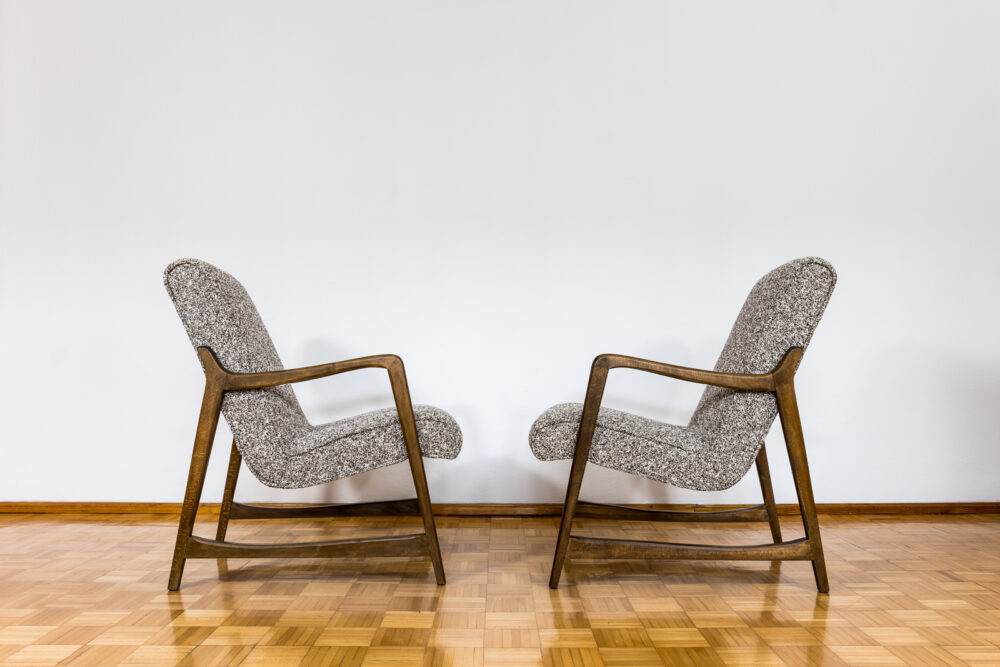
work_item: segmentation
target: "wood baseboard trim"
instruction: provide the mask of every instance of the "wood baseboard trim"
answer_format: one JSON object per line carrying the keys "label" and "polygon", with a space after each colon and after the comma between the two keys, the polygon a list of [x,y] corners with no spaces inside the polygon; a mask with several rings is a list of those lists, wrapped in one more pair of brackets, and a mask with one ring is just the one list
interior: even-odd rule
{"label": "wood baseboard trim", "polygon": [[[817,503],[817,512],[824,515],[952,515],[1000,513],[1000,502],[958,502],[950,503]],[[15,502],[0,502],[0,514],[144,514],[178,514],[182,503],[78,502]],[[434,514],[441,516],[524,517],[558,516],[563,506],[553,503],[434,503]],[[646,504],[632,504],[628,506],[639,508],[696,511],[734,509],[744,505]],[[793,504],[778,504],[780,515],[798,515],[798,506]],[[203,503],[200,510],[209,513],[218,513],[219,503]],[[269,506],[280,507],[295,506],[287,503],[263,503]]]}

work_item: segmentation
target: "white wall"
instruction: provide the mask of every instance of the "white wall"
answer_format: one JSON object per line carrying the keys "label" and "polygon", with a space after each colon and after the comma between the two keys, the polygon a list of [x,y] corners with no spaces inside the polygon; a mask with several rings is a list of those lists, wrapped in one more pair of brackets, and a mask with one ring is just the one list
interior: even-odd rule
{"label": "white wall", "polygon": [[[0,500],[180,501],[203,382],[199,367],[160,281],[162,267],[178,256],[202,257],[237,275],[252,292],[288,367],[392,351],[405,358],[414,399],[452,411],[467,441],[459,460],[427,465],[435,502],[561,501],[569,463],[541,463],[527,449],[527,432],[536,415],[553,403],[582,399],[591,358],[608,350],[705,368],[711,366],[748,289],[768,269],[795,256],[822,255],[838,267],[840,283],[803,365],[798,386],[817,498],[824,502],[994,501],[1000,499],[997,407],[1000,397],[997,297],[1000,206],[1000,4],[992,2],[792,0],[751,3],[406,1],[344,2],[0,2],[0,447]],[[699,396],[694,386],[621,372],[612,376],[606,403],[667,420],[686,420]],[[322,420],[391,404],[383,374],[367,371],[300,386],[309,417]],[[758,498],[753,476],[725,494],[694,494],[593,467],[583,489],[588,498],[640,502],[734,502]],[[405,465],[296,494],[267,490],[245,475],[237,496],[256,500],[388,498],[411,494]],[[779,502],[795,498],[778,431],[770,449]],[[229,444],[220,432],[205,499],[219,499]]]}

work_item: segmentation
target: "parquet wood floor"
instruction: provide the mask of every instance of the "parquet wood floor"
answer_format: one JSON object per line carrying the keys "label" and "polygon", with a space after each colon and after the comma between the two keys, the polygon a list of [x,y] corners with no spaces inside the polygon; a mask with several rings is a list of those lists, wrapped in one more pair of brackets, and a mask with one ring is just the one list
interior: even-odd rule
{"label": "parquet wood floor", "polygon": [[[442,518],[438,521],[449,584],[437,587],[428,559],[189,561],[180,593],[165,591],[177,519],[161,515],[0,515],[0,663],[14,665],[623,665],[1000,665],[1000,516],[821,517],[832,592],[828,597],[816,593],[809,563],[742,563],[572,560],[557,592],[546,587],[558,521],[552,518]],[[237,521],[230,526],[231,540],[333,539],[419,530],[418,518]],[[725,544],[767,540],[767,524],[655,524],[577,520],[579,534]],[[790,518],[782,522],[786,537],[801,533],[800,525]],[[198,534],[215,534],[209,521],[199,524]]]}

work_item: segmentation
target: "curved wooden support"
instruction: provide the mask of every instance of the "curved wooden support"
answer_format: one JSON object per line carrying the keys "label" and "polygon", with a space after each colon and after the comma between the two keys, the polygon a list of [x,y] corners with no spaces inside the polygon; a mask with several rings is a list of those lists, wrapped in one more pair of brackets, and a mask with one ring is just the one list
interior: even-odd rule
{"label": "curved wooden support", "polygon": [[237,503],[232,503],[230,518],[236,519],[311,518],[361,516],[420,516],[419,502],[415,499],[336,505],[294,506],[265,506]]}
{"label": "curved wooden support", "polygon": [[618,354],[602,354],[595,358],[594,365],[607,369],[618,368],[626,368],[648,372],[685,381],[745,391],[764,392],[773,392],[780,383],[792,377],[803,353],[802,348],[791,348],[771,372],[764,374],[746,374],[726,373],[679,366]]}
{"label": "curved wooden support", "polygon": [[568,556],[577,558],[614,559],[673,560],[811,560],[813,556],[813,547],[806,537],[777,544],[738,546],[704,545],[677,543],[666,543],[571,536]]}
{"label": "curved wooden support", "polygon": [[661,510],[602,504],[579,501],[576,512],[576,518],[588,518],[642,521],[724,522],[744,522],[767,521],[768,515],[764,504],[732,509],[721,510],[697,511]]}
{"label": "curved wooden support", "polygon": [[426,535],[422,533],[402,536],[384,537],[286,544],[253,544],[224,542],[193,536],[189,539],[186,558],[302,558],[349,557],[363,558],[374,557],[395,557],[422,556],[427,554],[428,543]]}
{"label": "curved wooden support", "polygon": [[197,352],[208,374],[210,369],[219,377],[223,390],[232,391],[265,388],[317,379],[345,372],[369,368],[381,368],[389,370],[402,366],[402,359],[394,354],[377,355],[306,367],[273,371],[250,373],[234,373],[227,370],[220,364],[213,351],[207,347],[198,347]]}
{"label": "curved wooden support", "polygon": [[[206,384],[167,590],[178,591],[186,558],[325,557],[338,556],[371,557],[429,555],[438,585],[445,584],[445,575],[425,473],[415,420],[402,359],[396,355],[379,355],[296,369],[255,373],[232,373],[223,368],[209,347],[198,347],[197,351],[205,370]],[[234,503],[233,498],[241,457],[234,441],[215,541],[197,537],[192,533],[203,487],[208,462],[225,392],[263,388],[315,379],[363,368],[382,368],[387,371],[401,427],[417,498],[408,500],[313,507],[264,507]],[[224,541],[230,518],[263,518],[361,516],[374,515],[421,515],[426,533],[408,536],[291,544],[238,544]]]}
{"label": "curved wooden support", "polygon": [[[570,556],[595,558],[760,560],[812,560],[818,591],[828,593],[829,587],[794,390],[794,374],[803,353],[802,348],[790,348],[772,372],[756,375],[724,373],[677,366],[623,355],[601,354],[593,362],[580,422],[549,583],[550,588],[557,589],[566,557]],[[579,495],[609,370],[615,368],[631,368],[681,380],[728,388],[739,391],[772,392],[776,398],[806,534],[804,538],[783,543],[763,443],[755,460],[765,504],[733,510],[698,512],[663,511],[579,502]],[[769,521],[774,544],[745,546],[697,545],[585,538],[572,535],[572,523],[575,516],[608,519],[651,521]]]}

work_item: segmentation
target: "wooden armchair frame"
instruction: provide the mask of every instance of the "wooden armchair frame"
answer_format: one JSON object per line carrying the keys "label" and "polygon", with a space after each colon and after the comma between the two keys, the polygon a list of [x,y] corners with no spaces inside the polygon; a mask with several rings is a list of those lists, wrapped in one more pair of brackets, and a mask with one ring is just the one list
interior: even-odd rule
{"label": "wooden armchair frame", "polygon": [[[198,347],[197,352],[205,370],[206,382],[168,585],[171,592],[179,589],[186,558],[270,558],[351,556],[358,557],[415,556],[428,555],[432,562],[437,584],[445,585],[445,576],[406,376],[402,359],[395,355],[378,355],[295,369],[254,373],[232,373],[224,369],[209,347]],[[225,393],[270,387],[316,379],[365,368],[382,368],[387,370],[403,436],[417,497],[414,499],[341,505],[291,507],[271,507],[247,505],[232,502],[242,459],[234,439],[215,540],[194,536],[193,531],[210,455]],[[425,533],[396,536],[285,544],[250,544],[225,542],[229,519],[252,518],[280,518],[391,515],[422,516]]]}
{"label": "wooden armchair frame", "polygon": [[[817,516],[794,387],[794,374],[804,351],[797,347],[789,350],[778,365],[769,373],[757,375],[724,373],[683,367],[615,354],[602,354],[593,361],[574,455],[550,579],[550,588],[557,589],[566,557],[703,560],[811,560],[818,591],[828,593],[829,587]],[[743,391],[775,393],[806,537],[783,542],[763,443],[755,462],[765,503],[732,510],[691,512],[651,510],[577,502],[593,438],[608,373],[612,368],[630,368],[686,381]],[[742,546],[718,546],[580,537],[571,534],[573,518],[578,517],[649,521],[769,521],[773,544]]]}

